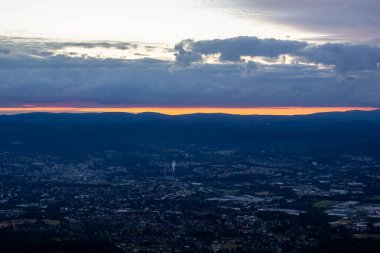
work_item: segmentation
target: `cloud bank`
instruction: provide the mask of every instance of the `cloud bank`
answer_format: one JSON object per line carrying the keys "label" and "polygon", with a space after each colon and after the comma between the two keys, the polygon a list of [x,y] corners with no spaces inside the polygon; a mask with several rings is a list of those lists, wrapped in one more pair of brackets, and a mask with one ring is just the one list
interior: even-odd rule
{"label": "cloud bank", "polygon": [[[124,106],[129,107],[148,106],[226,107],[316,106],[320,107],[333,106],[359,106],[378,107],[380,103],[380,74],[379,70],[380,50],[378,46],[366,44],[345,44],[333,43],[317,45],[299,41],[289,41],[269,39],[260,39],[253,37],[238,37],[233,39],[199,41],[185,40],[175,46],[176,59],[172,61],[152,58],[132,59],[90,57],[85,55],[56,54],[54,50],[64,46],[10,41],[0,44],[0,106],[46,105],[95,106]],[[205,59],[210,55],[219,55],[219,60],[208,64]],[[255,57],[269,58],[267,62],[255,61]],[[291,60],[282,60],[283,56]],[[244,56],[253,58],[247,60]]]}
{"label": "cloud bank", "polygon": [[292,57],[294,63],[302,62],[316,64],[321,64],[332,68],[336,71],[342,73],[353,71],[361,71],[368,70],[372,71],[379,70],[380,64],[380,47],[376,45],[366,44],[334,43],[327,43],[319,45],[299,41],[268,39],[261,39],[254,37],[237,37],[235,38],[220,40],[207,40],[201,41],[185,40],[177,44],[174,48],[177,50],[176,57],[176,63],[180,66],[188,66],[194,63],[203,61],[205,56],[218,54],[220,61],[240,62],[244,56],[257,57],[266,57],[270,60],[274,61],[280,57],[288,56]]}
{"label": "cloud bank", "polygon": [[178,51],[176,59],[177,63],[184,66],[188,65],[192,62],[198,61],[202,59],[202,55],[220,54],[220,60],[225,61],[240,61],[241,56],[257,56],[270,57],[272,58],[280,56],[282,54],[290,54],[303,48],[308,44],[305,42],[284,40],[268,39],[260,39],[256,37],[235,37],[237,38],[211,40],[197,41],[189,40],[185,40],[177,44],[174,48]]}

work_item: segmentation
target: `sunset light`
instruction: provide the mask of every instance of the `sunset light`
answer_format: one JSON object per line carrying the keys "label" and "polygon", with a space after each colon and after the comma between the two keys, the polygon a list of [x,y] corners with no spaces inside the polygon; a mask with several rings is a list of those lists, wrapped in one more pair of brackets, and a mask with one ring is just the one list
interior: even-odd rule
{"label": "sunset light", "polygon": [[316,113],[331,112],[343,112],[355,110],[368,111],[375,110],[380,108],[368,107],[284,107],[240,108],[183,108],[175,107],[171,108],[167,107],[151,107],[147,108],[141,107],[110,107],[106,108],[92,107],[10,107],[6,108],[0,108],[0,114],[12,114],[21,113],[40,112],[63,113],[99,113],[114,112],[133,113],[135,114],[149,112],[170,115],[178,115],[202,113],[219,113],[239,115],[304,115]]}

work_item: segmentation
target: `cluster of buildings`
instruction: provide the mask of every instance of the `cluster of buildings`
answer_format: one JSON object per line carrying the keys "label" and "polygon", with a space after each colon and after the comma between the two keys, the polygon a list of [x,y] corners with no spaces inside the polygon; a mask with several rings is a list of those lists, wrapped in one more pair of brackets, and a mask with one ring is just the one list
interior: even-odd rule
{"label": "cluster of buildings", "polygon": [[70,159],[43,155],[12,153],[0,153],[0,231],[26,231],[49,234],[52,240],[84,240],[93,239],[110,242],[122,252],[300,252],[306,248],[318,247],[320,238],[327,234],[345,238],[357,236],[380,235],[380,161],[375,159],[346,156],[326,161],[316,161],[316,157],[286,155],[271,153],[249,154],[245,152],[203,149],[175,150],[157,148],[155,152],[144,152],[126,153],[111,151],[93,154],[82,158]]}

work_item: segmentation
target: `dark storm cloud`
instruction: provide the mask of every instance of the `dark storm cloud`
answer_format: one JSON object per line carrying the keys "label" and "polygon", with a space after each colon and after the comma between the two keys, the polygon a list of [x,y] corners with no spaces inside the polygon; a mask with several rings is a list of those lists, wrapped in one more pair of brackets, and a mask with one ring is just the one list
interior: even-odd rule
{"label": "dark storm cloud", "polygon": [[[177,47],[177,54],[184,55],[188,53],[190,58],[195,55],[199,58],[189,60],[189,62],[199,62],[185,67],[173,67],[175,62],[151,59],[132,60],[114,59],[105,59],[75,56],[38,53],[50,50],[44,46],[35,46],[33,55],[29,43],[24,50],[21,44],[13,45],[18,51],[11,50],[10,54],[0,54],[0,106],[15,106],[25,104],[57,104],[103,106],[107,105],[120,106],[210,106],[214,107],[293,106],[380,106],[380,71],[373,67],[378,55],[378,48],[370,45],[335,44],[317,45],[307,45],[303,42],[273,42],[275,53],[269,52],[269,44],[251,47],[243,43],[244,49],[237,48],[236,39],[215,42],[218,46],[214,49],[209,45],[210,41],[197,44],[196,49],[185,46]],[[241,54],[258,55],[273,57],[286,52],[296,58],[311,62],[336,65],[336,71],[305,64],[263,64],[251,61],[247,62],[235,61]],[[225,53],[223,64],[203,64],[200,59],[204,53],[214,54],[216,52]],[[256,42],[257,38],[248,41]]]}
{"label": "dark storm cloud", "polygon": [[362,44],[358,45],[353,44],[331,43],[327,43],[327,44],[312,46],[299,51],[296,54],[311,62],[334,66],[335,70],[339,72],[357,71],[370,70],[380,70],[380,47],[373,45],[366,45]]}
{"label": "dark storm cloud", "polygon": [[265,21],[294,27],[305,31],[345,38],[353,40],[368,40],[380,37],[380,1],[372,0],[321,0],[317,1],[313,0],[217,0],[208,4],[225,8],[228,12],[232,12],[238,15],[251,17]]}
{"label": "dark storm cloud", "polygon": [[177,44],[175,47],[177,51],[176,62],[180,65],[185,66],[202,59],[202,55],[220,54],[220,59],[223,61],[240,61],[240,56],[259,56],[275,58],[282,54],[288,54],[303,48],[308,44],[305,42],[285,40],[267,39],[260,39],[256,37],[235,37],[237,38],[224,39],[197,41],[189,40],[185,40]]}
{"label": "dark storm cloud", "polygon": [[286,40],[264,39],[259,39],[255,37],[239,37],[235,38],[220,40],[207,40],[201,41],[185,40],[177,44],[174,48],[177,50],[176,57],[176,64],[179,66],[190,66],[192,63],[201,62],[204,56],[215,54],[220,54],[220,61],[232,61],[239,62],[242,56],[262,56],[276,59],[281,55],[289,55],[295,57],[298,61],[302,61],[310,63],[321,64],[332,67],[336,71],[340,73],[345,73],[355,71],[362,71],[366,70],[373,71],[380,69],[380,48],[378,45],[341,43],[309,44],[305,42]]}

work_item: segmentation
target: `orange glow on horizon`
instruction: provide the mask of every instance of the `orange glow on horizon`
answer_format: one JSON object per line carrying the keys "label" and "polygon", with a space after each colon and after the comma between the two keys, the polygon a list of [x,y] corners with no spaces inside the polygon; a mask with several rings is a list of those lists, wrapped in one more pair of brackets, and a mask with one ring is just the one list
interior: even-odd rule
{"label": "orange glow on horizon", "polygon": [[0,107],[0,114],[13,114],[37,112],[64,113],[94,113],[117,112],[134,113],[134,114],[146,112],[150,112],[171,115],[179,115],[199,113],[220,113],[242,115],[302,115],[325,112],[343,112],[353,110],[357,110],[368,111],[375,110],[380,108],[366,107],[266,107],[244,108],[213,108],[181,107],[106,107],[102,108],[98,107],[37,107],[30,106],[26,107]]}

